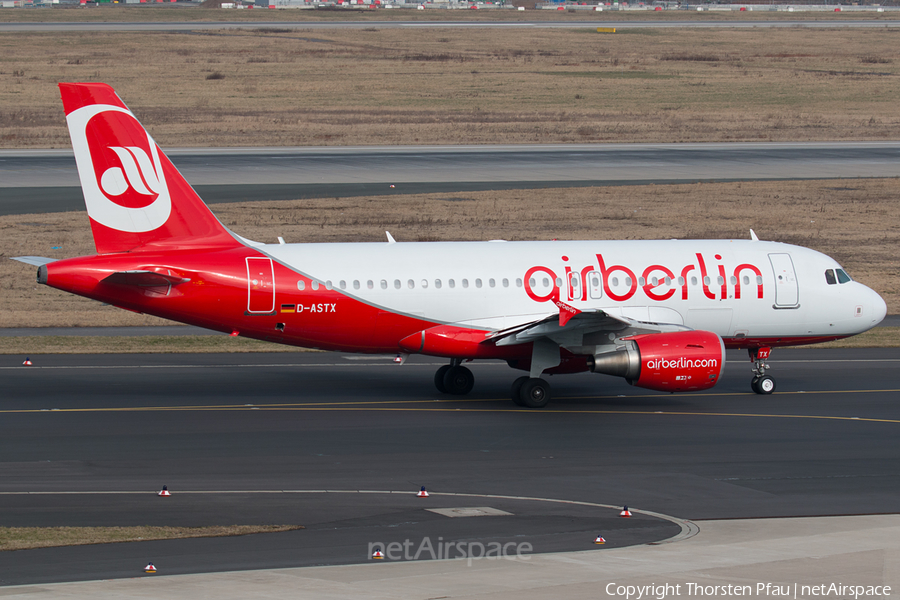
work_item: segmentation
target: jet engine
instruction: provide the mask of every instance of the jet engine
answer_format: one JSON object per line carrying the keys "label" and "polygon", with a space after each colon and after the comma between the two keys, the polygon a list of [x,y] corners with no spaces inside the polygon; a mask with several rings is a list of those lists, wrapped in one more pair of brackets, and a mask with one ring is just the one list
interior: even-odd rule
{"label": "jet engine", "polygon": [[593,372],[623,377],[631,385],[654,390],[672,392],[683,392],[709,389],[717,383],[723,371],[725,360],[725,349],[723,341],[716,333],[705,331],[682,331],[639,335],[618,340],[616,351],[601,353],[588,358],[588,365]]}

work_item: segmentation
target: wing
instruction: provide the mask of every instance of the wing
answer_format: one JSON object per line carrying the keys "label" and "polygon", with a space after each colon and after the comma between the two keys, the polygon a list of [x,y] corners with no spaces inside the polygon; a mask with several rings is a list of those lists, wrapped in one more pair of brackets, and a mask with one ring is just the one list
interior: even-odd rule
{"label": "wing", "polygon": [[560,346],[577,352],[586,346],[599,347],[607,345],[615,346],[615,339],[641,334],[691,330],[689,327],[676,324],[638,321],[625,317],[612,315],[601,309],[592,309],[579,312],[562,320],[559,314],[553,314],[541,319],[495,332],[485,338],[482,343],[491,343],[501,346],[530,343],[543,338],[549,339]]}

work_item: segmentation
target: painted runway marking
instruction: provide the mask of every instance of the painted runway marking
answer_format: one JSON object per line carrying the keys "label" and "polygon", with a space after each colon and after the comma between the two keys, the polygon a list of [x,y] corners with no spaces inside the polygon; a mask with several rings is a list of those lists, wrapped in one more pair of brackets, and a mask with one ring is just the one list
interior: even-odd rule
{"label": "painted runway marking", "polygon": [[[490,398],[469,398],[433,399],[399,400],[251,404],[188,405],[178,406],[108,407],[12,409],[0,410],[0,414],[75,413],[193,412],[232,412],[254,410],[265,412],[280,411],[309,412],[467,412],[514,413],[531,415],[548,414],[652,415],[663,416],[746,417],[782,419],[828,420],[885,423],[900,423],[900,419],[838,415],[818,415],[689,411],[580,409],[555,408],[535,410],[525,410],[517,408],[417,407],[411,405],[424,404],[464,404],[506,402],[506,399]],[[878,390],[842,390],[781,392],[780,395],[855,394],[884,393],[898,393],[900,389],[882,389]],[[559,400],[595,399],[670,398],[668,394],[653,395],[564,397]],[[743,393],[702,394],[702,397],[748,395]]]}

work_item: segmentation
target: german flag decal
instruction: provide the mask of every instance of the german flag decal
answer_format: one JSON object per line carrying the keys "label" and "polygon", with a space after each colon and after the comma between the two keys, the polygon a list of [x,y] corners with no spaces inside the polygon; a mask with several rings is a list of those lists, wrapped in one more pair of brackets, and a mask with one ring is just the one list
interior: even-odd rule
{"label": "german flag decal", "polygon": [[283,313],[296,313],[295,309],[296,305],[294,304],[283,304],[282,303],[280,312]]}

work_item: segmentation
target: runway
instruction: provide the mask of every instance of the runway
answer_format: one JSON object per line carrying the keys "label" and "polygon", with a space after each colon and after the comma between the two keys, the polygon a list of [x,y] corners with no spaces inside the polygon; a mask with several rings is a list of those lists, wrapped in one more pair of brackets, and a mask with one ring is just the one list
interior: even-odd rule
{"label": "runway", "polygon": [[[455,193],[491,189],[549,188],[576,186],[687,183],[706,181],[813,179],[870,177],[895,177],[900,175],[900,142],[835,142],[825,143],[596,144],[572,145],[270,148],[210,148],[165,150],[175,164],[207,203],[323,197],[439,192]],[[83,210],[83,201],[72,151],[55,150],[0,150],[0,215]]]}
{"label": "runway", "polygon": [[[626,546],[679,534],[678,520],[895,513],[900,480],[898,349],[841,350],[777,349],[771,362],[779,388],[772,397],[749,393],[749,365],[743,352],[730,353],[723,381],[711,391],[693,395],[664,395],[633,388],[618,379],[587,374],[551,378],[556,400],[544,411],[516,409],[506,397],[515,372],[498,362],[473,362],[477,388],[468,398],[439,396],[430,381],[440,361],[418,356],[398,367],[389,358],[322,353],[219,355],[33,355],[34,368],[21,367],[21,357],[0,357],[4,394],[0,406],[0,526],[169,524],[180,525],[275,523],[305,525],[307,529],[282,534],[96,546],[0,553],[0,584],[133,577],[148,559],[172,574],[305,565],[365,563],[370,543],[415,540],[529,542],[535,553],[594,549],[592,538],[605,530],[609,545]],[[493,507],[513,515],[450,519],[424,510],[439,507]],[[633,521],[619,519],[612,508],[623,505],[676,518],[676,522],[640,513]],[[413,496],[422,484],[436,494],[424,501]],[[165,483],[173,497],[160,500],[154,494]]]}

